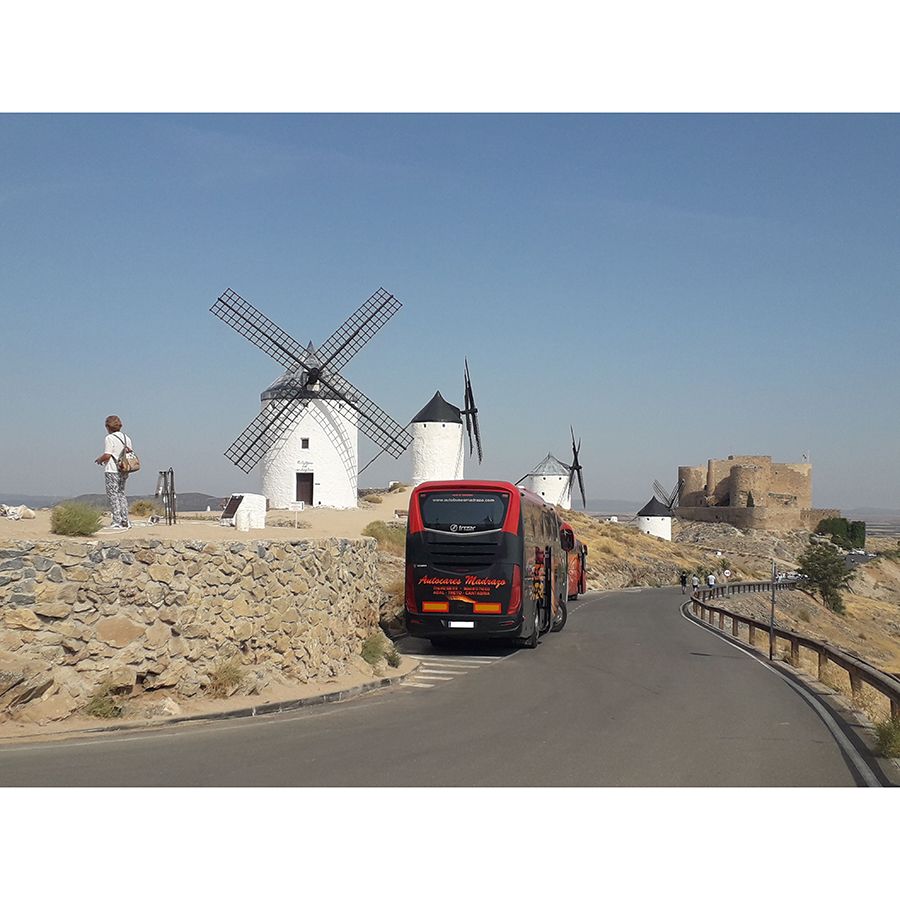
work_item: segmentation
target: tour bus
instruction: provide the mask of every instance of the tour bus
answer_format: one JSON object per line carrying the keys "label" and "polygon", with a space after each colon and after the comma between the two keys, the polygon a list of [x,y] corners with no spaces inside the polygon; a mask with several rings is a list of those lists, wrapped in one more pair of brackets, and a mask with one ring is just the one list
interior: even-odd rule
{"label": "tour bus", "polygon": [[405,583],[405,621],[408,633],[430,639],[437,646],[459,638],[476,639],[508,638],[534,649],[541,634],[562,629],[566,623],[568,579],[566,554],[562,546],[560,521],[554,508],[530,491],[507,482],[463,481],[424,482],[413,490],[408,514]]}
{"label": "tour bus", "polygon": [[586,591],[586,561],[588,550],[587,546],[577,539],[571,526],[567,523],[563,522],[561,526],[561,539],[563,550],[567,552],[568,566],[568,599],[573,600]]}

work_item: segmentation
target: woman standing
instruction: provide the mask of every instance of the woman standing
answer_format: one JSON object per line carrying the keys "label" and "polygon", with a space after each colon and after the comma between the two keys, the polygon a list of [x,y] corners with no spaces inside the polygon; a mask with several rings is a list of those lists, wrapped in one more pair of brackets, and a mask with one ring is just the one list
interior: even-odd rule
{"label": "woman standing", "polygon": [[104,448],[104,453],[95,460],[96,464],[104,466],[106,492],[112,515],[112,529],[123,530],[130,528],[127,500],[125,496],[125,485],[128,475],[118,469],[117,462],[124,448],[132,449],[131,439],[122,432],[122,421],[117,415],[106,417],[105,424],[107,432]]}

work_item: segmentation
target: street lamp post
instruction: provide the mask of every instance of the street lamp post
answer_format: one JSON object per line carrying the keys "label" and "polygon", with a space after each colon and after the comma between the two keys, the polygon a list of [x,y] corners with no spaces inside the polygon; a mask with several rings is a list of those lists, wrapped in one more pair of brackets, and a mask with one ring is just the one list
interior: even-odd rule
{"label": "street lamp post", "polygon": [[775,644],[775,636],[774,632],[775,622],[775,610],[776,582],[777,572],[775,560],[773,559],[772,564],[771,587],[770,629],[769,630],[769,659],[772,660],[774,656]]}

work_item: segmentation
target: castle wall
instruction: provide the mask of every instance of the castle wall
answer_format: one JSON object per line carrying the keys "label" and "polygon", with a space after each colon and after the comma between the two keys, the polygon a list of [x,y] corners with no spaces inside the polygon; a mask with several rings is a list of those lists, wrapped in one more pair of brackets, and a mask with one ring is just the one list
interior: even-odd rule
{"label": "castle wall", "polygon": [[706,475],[706,470],[700,466],[679,466],[678,471],[678,483],[683,482],[679,501],[682,506],[701,506],[705,494],[704,490]]}
{"label": "castle wall", "polygon": [[[802,509],[811,507],[812,501],[812,465],[807,463],[799,464],[785,464],[779,463],[772,466],[772,479],[769,488],[770,493],[783,495],[783,497],[775,497],[771,498],[768,505],[794,505]],[[796,497],[796,501],[790,502],[789,497]]]}
{"label": "castle wall", "polygon": [[729,481],[729,506],[734,507],[748,507],[751,493],[753,498],[753,506],[758,507],[768,506],[768,489],[769,473],[763,466],[746,464],[732,465]]}
{"label": "castle wall", "polygon": [[774,531],[813,530],[821,519],[840,515],[840,511],[832,509],[802,509],[794,507],[732,507],[680,507],[676,509],[676,516],[682,520],[706,522],[723,522],[742,529],[761,529]]}

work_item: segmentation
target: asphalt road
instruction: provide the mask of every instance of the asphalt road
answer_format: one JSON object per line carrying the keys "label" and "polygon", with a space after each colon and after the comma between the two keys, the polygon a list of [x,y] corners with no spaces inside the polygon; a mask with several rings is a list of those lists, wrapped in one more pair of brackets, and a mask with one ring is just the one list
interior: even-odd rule
{"label": "asphalt road", "polygon": [[349,701],[276,716],[172,727],[162,730],[0,748],[0,786],[852,786],[862,781],[815,709],[786,682],[745,653],[680,616],[681,591],[666,589],[588,595],[573,604],[565,631],[545,636],[537,650],[500,650],[478,646],[440,654],[424,642],[406,638],[401,649],[430,658],[413,681]]}

